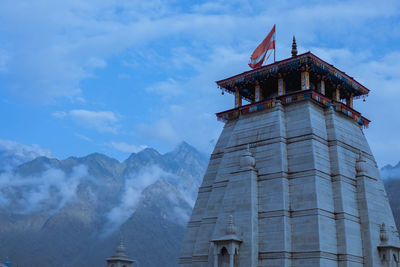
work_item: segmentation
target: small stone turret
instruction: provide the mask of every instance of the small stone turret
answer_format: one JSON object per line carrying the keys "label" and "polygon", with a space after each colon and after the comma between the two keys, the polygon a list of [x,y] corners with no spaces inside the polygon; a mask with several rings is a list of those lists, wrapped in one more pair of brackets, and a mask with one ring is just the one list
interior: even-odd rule
{"label": "small stone turret", "polygon": [[236,227],[233,222],[233,217],[234,216],[230,215],[228,221],[226,232],[227,235],[236,235]]}
{"label": "small stone turret", "polygon": [[400,247],[397,246],[391,242],[387,230],[385,223],[384,222],[380,225],[379,234],[380,240],[380,244],[378,247],[379,254],[381,262],[385,267],[396,267],[400,266]]}
{"label": "small stone turret", "polygon": [[120,243],[116,250],[117,255],[124,256],[125,256],[126,249],[125,248],[123,244],[123,239],[121,235],[120,239]]}
{"label": "small stone turret", "polygon": [[213,267],[228,266],[237,266],[237,257],[239,252],[239,248],[242,241],[237,235],[237,229],[233,221],[233,216],[229,215],[226,228],[226,235],[216,239],[210,240],[214,247],[213,250],[214,263]]}
{"label": "small stone turret", "polygon": [[107,265],[107,267],[133,267],[134,265],[135,260],[126,255],[126,250],[124,245],[122,236],[121,235],[119,245],[116,250],[116,255],[113,256],[106,259]]}

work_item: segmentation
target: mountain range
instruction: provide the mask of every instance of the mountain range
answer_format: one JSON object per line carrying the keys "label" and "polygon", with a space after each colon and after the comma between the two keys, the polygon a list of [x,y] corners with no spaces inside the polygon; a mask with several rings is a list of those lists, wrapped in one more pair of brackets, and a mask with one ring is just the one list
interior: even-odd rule
{"label": "mountain range", "polygon": [[190,215],[208,158],[186,143],[182,143],[171,152],[162,154],[153,149],[149,148],[132,155],[122,162],[98,153],[79,158],[73,157],[62,160],[44,157],[39,157],[17,166],[13,170],[0,172],[0,258],[9,260],[21,267],[26,266],[105,266],[105,258],[114,254],[122,234],[128,254],[138,261],[136,266],[176,266],[185,226]]}
{"label": "mountain range", "polygon": [[[31,161],[32,154],[24,158],[20,152],[14,160],[12,152],[0,153],[0,212],[0,262],[7,259],[21,267],[30,266],[39,267],[96,266],[105,266],[104,259],[114,254],[121,235],[129,255],[137,261],[136,266],[176,266],[186,224],[190,216],[199,187],[209,159],[184,141],[170,153],[162,154],[152,148],[147,148],[138,153],[131,154],[125,161],[121,162],[102,154],[96,153],[83,157],[72,157],[62,160],[39,155]],[[380,170],[398,227],[400,222],[400,162],[395,166],[387,165]]]}
{"label": "mountain range", "polygon": [[385,166],[380,170],[388,197],[391,207],[398,231],[400,228],[400,173],[400,161],[396,166],[388,165]]}

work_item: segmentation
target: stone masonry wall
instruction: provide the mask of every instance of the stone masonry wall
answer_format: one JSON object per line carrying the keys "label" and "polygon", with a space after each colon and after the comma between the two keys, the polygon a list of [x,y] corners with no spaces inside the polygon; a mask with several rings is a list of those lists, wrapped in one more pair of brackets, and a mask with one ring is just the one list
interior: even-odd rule
{"label": "stone masonry wall", "polygon": [[[214,258],[211,240],[223,235],[227,219],[231,214],[238,229],[238,235],[242,240],[238,256],[239,266],[290,266],[294,267],[307,266],[337,266],[342,267],[381,266],[377,248],[380,242],[379,235],[379,227],[383,222],[388,226],[391,244],[400,245],[388,200],[374,159],[360,126],[353,120],[329,108],[322,107],[312,100],[305,100],[283,106],[279,104],[275,108],[241,116],[236,120],[227,122],[212,154],[186,232],[180,259],[180,266],[213,266]],[[240,157],[246,149],[248,144],[255,161],[255,170],[242,171],[239,165]],[[361,156],[365,160],[367,168],[362,172],[356,170],[356,164]]]}

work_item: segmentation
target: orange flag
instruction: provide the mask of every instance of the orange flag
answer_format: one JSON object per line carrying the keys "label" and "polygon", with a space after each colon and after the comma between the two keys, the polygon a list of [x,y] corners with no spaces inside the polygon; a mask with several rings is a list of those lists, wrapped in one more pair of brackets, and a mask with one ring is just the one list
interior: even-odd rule
{"label": "orange flag", "polygon": [[250,58],[249,66],[254,69],[260,67],[263,63],[265,59],[265,57],[268,51],[272,49],[275,49],[275,25],[274,25],[271,31],[258,47],[255,49]]}

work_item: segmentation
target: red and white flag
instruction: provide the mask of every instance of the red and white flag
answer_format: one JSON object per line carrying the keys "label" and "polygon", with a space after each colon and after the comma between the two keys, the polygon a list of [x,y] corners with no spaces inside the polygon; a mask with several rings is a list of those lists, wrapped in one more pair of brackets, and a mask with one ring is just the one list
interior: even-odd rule
{"label": "red and white flag", "polygon": [[271,31],[258,47],[255,49],[250,58],[249,66],[254,69],[260,67],[263,63],[265,59],[265,57],[268,51],[272,49],[275,49],[275,25],[274,25]]}

